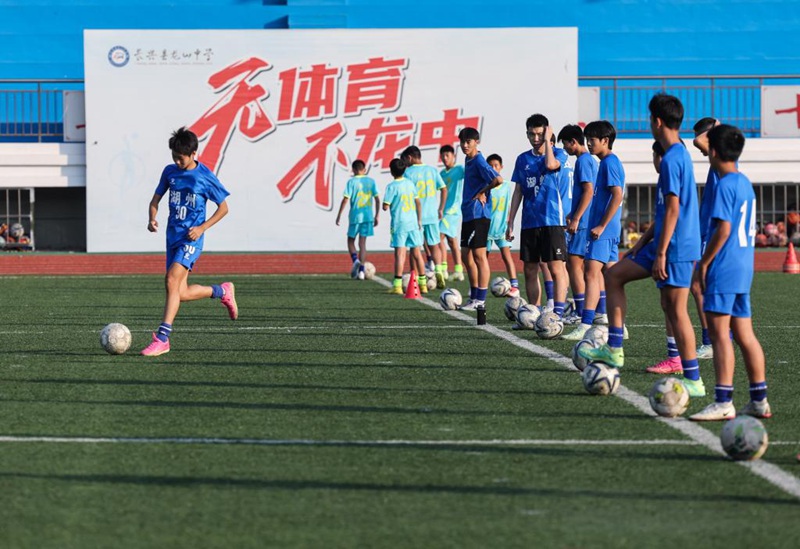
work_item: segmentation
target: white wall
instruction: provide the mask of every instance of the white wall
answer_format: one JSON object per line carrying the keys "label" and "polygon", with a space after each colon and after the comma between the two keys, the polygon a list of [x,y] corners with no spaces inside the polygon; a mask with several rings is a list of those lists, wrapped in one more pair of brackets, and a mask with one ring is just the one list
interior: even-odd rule
{"label": "white wall", "polygon": [[85,143],[0,143],[0,188],[86,187]]}

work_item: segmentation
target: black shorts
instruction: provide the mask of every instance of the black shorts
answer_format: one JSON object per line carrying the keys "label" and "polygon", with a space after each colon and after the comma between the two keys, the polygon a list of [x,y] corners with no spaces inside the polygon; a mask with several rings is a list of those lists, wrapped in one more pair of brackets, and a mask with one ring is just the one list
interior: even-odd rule
{"label": "black shorts", "polygon": [[561,226],[547,226],[529,229],[522,229],[521,234],[520,257],[523,262],[548,262],[557,260],[566,261],[567,253],[565,227]]}
{"label": "black shorts", "polygon": [[462,248],[467,248],[472,250],[480,248],[487,248],[488,234],[490,226],[490,219],[486,218],[478,218],[470,221],[462,222],[461,239],[460,244]]}

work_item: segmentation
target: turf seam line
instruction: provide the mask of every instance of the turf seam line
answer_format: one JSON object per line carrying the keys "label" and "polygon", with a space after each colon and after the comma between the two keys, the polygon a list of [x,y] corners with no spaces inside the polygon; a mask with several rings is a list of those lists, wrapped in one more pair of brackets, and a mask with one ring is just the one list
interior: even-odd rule
{"label": "turf seam line", "polygon": [[[647,398],[621,384],[615,396],[627,402],[645,414],[682,433],[715,453],[728,457],[721,445],[718,436],[704,428],[684,418],[669,419],[657,415],[650,406]],[[482,330],[536,355],[550,360],[572,371],[577,371],[570,359],[561,354],[523,339],[489,324],[477,326],[473,317],[457,311],[444,311],[447,315],[472,324],[477,329]],[[748,469],[754,474],[761,477],[780,489],[795,497],[800,499],[800,479],[777,466],[761,459],[752,462],[746,461],[733,462]],[[440,309],[439,304],[427,298],[420,298],[416,300],[431,308]],[[376,276],[373,280],[382,286],[391,287],[391,282]]]}

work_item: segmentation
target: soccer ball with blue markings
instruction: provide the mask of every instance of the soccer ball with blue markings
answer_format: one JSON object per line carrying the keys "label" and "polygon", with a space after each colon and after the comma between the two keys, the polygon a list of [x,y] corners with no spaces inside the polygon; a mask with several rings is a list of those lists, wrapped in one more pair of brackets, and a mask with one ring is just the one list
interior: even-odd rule
{"label": "soccer ball with blue markings", "polygon": [[517,323],[520,327],[531,330],[535,328],[536,323],[541,314],[540,310],[536,305],[524,304],[517,309]]}
{"label": "soccer ball with blue markings", "polygon": [[490,287],[492,294],[496,297],[503,297],[507,296],[511,289],[511,284],[509,280],[503,277],[499,276],[492,280]]}
{"label": "soccer ball with blue markings", "polygon": [[584,387],[590,394],[605,396],[616,393],[620,384],[620,378],[618,370],[602,362],[596,361],[587,364],[581,375]]}
{"label": "soccer ball with blue markings", "polygon": [[513,321],[517,321],[517,312],[520,307],[528,303],[521,297],[517,296],[512,296],[507,299],[504,308],[504,313],[508,320]]}
{"label": "soccer ball with blue markings", "polygon": [[663,417],[676,417],[681,415],[685,412],[689,405],[690,398],[687,390],[680,379],[673,377],[667,377],[657,381],[652,388],[648,396],[649,401],[652,408],[657,414]]}
{"label": "soccer ball with blue markings", "polygon": [[564,326],[563,322],[557,314],[551,311],[545,311],[538,317],[534,328],[538,336],[543,339],[552,339],[558,337],[563,332]]}
{"label": "soccer ball with blue markings", "polygon": [[103,328],[100,334],[100,343],[104,350],[110,354],[123,354],[130,348],[132,340],[131,334],[128,328],[124,325],[120,323],[110,323]]}
{"label": "soccer ball with blue markings", "polygon": [[739,461],[750,461],[759,459],[766,452],[768,445],[768,434],[763,424],[757,419],[751,416],[743,415],[726,422],[722,429],[720,438],[723,449],[733,459]]}
{"label": "soccer ball with blue markings", "polygon": [[598,348],[600,346],[594,340],[584,339],[576,343],[571,352],[571,357],[573,364],[578,370],[583,371],[586,367],[588,361],[579,354],[580,349],[584,347]]}
{"label": "soccer ball with blue markings", "polygon": [[456,310],[462,303],[462,295],[456,288],[446,288],[440,295],[439,302],[441,307],[445,310]]}

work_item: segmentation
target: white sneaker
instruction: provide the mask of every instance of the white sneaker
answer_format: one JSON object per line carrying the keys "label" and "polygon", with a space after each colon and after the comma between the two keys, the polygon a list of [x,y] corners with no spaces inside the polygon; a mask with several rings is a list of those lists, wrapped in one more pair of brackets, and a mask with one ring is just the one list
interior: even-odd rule
{"label": "white sneaker", "polygon": [[365,280],[365,272],[360,270],[359,270],[357,275],[357,279],[360,280]]}
{"label": "white sneaker", "polygon": [[458,281],[462,282],[465,280],[464,273],[462,272],[454,272],[451,276],[451,277],[453,281]]}
{"label": "white sneaker", "polygon": [[720,421],[734,419],[736,416],[736,411],[732,402],[714,402],[705,407],[703,410],[689,417],[690,420],[695,421]]}
{"label": "white sneaker", "polygon": [[361,264],[360,260],[357,259],[353,262],[352,267],[350,273],[351,278],[355,279],[358,275]]}
{"label": "white sneaker", "polygon": [[585,324],[581,323],[577,328],[568,334],[562,335],[560,339],[564,340],[575,341],[579,341],[583,339],[586,333],[592,326]]}
{"label": "white sneaker", "polygon": [[426,263],[426,271],[431,272],[435,272],[435,264],[433,260],[431,260]]}
{"label": "white sneaker", "polygon": [[713,349],[712,345],[707,345],[703,344],[697,348],[697,359],[713,359]]}
{"label": "white sneaker", "polygon": [[565,316],[563,319],[563,323],[566,325],[571,325],[575,326],[580,324],[582,319],[581,315],[573,312],[567,316],[565,310]]}
{"label": "white sneaker", "polygon": [[771,408],[766,398],[761,401],[750,401],[742,408],[737,412],[741,415],[747,415],[758,418],[764,418],[764,419],[772,417]]}
{"label": "white sneaker", "polygon": [[623,340],[628,340],[629,338],[629,333],[626,325],[623,325]]}
{"label": "white sneaker", "polygon": [[593,323],[599,325],[608,325],[608,317],[606,313],[601,314],[597,313],[595,316],[594,321]]}
{"label": "white sneaker", "polygon": [[466,304],[460,307],[460,310],[465,311],[473,311],[480,307],[485,307],[485,301],[479,300],[474,300],[470,299]]}

